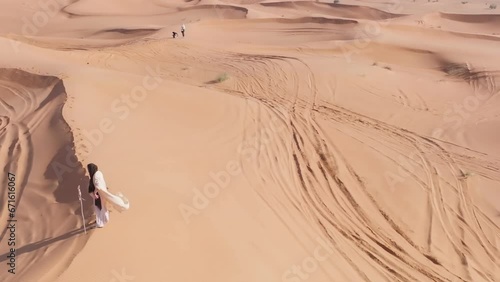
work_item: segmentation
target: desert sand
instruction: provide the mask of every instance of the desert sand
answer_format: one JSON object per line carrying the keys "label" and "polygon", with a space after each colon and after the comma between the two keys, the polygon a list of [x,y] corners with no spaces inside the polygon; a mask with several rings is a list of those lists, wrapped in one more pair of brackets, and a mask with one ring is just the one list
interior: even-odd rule
{"label": "desert sand", "polygon": [[[0,281],[53,282],[173,281],[177,282],[424,281],[500,281],[500,45],[500,16],[495,1],[396,1],[368,0],[332,2],[235,0],[194,1],[106,0],[3,0],[0,15],[0,157],[3,168],[0,190]],[[123,212],[112,210],[109,223],[103,228],[95,229],[92,199],[87,192],[89,180],[86,165],[91,161],[99,166],[111,192],[122,192],[130,201],[130,209]],[[8,197],[15,198],[14,222],[9,222]],[[171,38],[182,24],[186,25],[186,37]],[[82,190],[85,228],[77,188]]]}

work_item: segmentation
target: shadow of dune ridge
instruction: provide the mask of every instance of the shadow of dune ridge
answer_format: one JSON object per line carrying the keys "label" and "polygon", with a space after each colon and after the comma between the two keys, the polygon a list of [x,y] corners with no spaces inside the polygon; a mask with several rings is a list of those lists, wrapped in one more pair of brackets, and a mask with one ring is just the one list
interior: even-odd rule
{"label": "shadow of dune ridge", "polygon": [[324,3],[320,2],[306,1],[281,1],[279,2],[270,2],[260,3],[258,4],[264,7],[269,7],[293,9],[301,9],[312,10],[315,12],[335,17],[339,17],[348,19],[369,20],[385,20],[407,16],[404,14],[398,14],[384,11],[376,8],[364,6],[343,4]]}
{"label": "shadow of dune ridge", "polygon": [[475,24],[473,23],[483,23],[500,24],[500,15],[496,14],[456,14],[440,12],[439,14],[443,19],[447,19],[453,21]]}
{"label": "shadow of dune ridge", "polygon": [[131,28],[117,28],[113,29],[108,29],[99,31],[94,33],[93,35],[96,35],[113,33],[125,35],[128,35],[132,37],[137,36],[147,36],[151,35],[160,30],[160,28],[139,28],[135,29]]}
{"label": "shadow of dune ridge", "polygon": [[76,161],[76,154],[73,143],[69,144],[65,146],[61,147],[51,161],[45,172],[45,178],[50,179],[57,180],[57,187],[53,194],[54,194],[56,202],[60,203],[71,204],[75,209],[75,215],[80,216],[81,214],[81,209],[78,196],[78,188],[79,186],[84,199],[83,204],[84,212],[86,218],[92,214],[92,202],[87,195],[89,178],[85,174],[86,171],[83,164],[79,161]]}
{"label": "shadow of dune ridge", "polygon": [[177,9],[178,12],[193,11],[206,11],[204,10],[214,11],[218,18],[231,19],[246,19],[248,15],[249,10],[247,8],[238,6],[219,4],[204,4],[200,5],[196,5],[188,7],[182,7]]}
{"label": "shadow of dune ridge", "polygon": [[277,18],[273,21],[280,23],[296,23],[303,24],[308,23],[329,24],[356,24],[359,22],[355,20],[345,19],[336,18],[316,17],[302,17],[300,18],[291,19],[281,18]]}
{"label": "shadow of dune ridge", "polygon": [[[66,140],[54,156],[47,167],[44,176],[47,179],[57,180],[57,186],[54,192],[56,202],[60,203],[71,204],[75,209],[75,215],[81,215],[81,209],[78,196],[78,185],[84,198],[83,205],[84,211],[86,218],[92,214],[92,200],[87,199],[88,183],[89,179],[86,173],[85,165],[78,160],[75,149],[74,137],[71,129],[69,125],[64,119],[62,112],[64,104],[62,104],[59,109],[52,117],[50,122],[51,126],[60,128],[64,133],[64,139]],[[67,102],[67,96],[63,82],[59,81],[55,87],[53,93],[63,93]]]}
{"label": "shadow of dune ridge", "polygon": [[[17,69],[0,69],[0,94],[3,102],[12,108],[8,113],[9,123],[5,134],[1,134],[0,155],[0,162],[4,162],[2,181],[7,172],[16,172],[16,227],[17,237],[15,246],[16,256],[23,254],[22,266],[16,267],[16,274],[19,280],[32,281],[30,277],[45,263],[53,264],[55,270],[49,275],[58,275],[71,263],[74,257],[85,245],[89,237],[76,236],[84,231],[77,187],[81,186],[82,196],[89,198],[86,193],[88,183],[83,166],[77,159],[72,131],[63,116],[63,108],[68,100],[63,81],[55,76],[40,75]],[[6,241],[8,229],[4,228],[0,236],[2,245],[0,249],[2,253],[9,251]],[[92,215],[92,201],[87,199],[83,204],[87,220]],[[5,281],[10,273],[2,271],[0,281]],[[0,200],[6,202],[6,191],[1,191]],[[8,259],[7,253],[2,255],[0,263]],[[52,252],[53,248],[59,248],[56,253]],[[89,232],[93,226],[88,226]]]}

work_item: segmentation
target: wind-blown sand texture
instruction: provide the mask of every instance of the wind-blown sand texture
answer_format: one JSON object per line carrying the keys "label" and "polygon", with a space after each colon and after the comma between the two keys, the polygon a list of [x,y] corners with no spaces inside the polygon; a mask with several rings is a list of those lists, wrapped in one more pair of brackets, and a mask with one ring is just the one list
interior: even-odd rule
{"label": "wind-blown sand texture", "polygon": [[[489,1],[347,1],[334,2],[233,0],[208,1],[88,0],[4,0],[0,12],[0,159],[4,169],[0,181],[0,281],[49,282],[173,281],[180,282],[267,281],[500,281],[500,59],[500,16]],[[123,193],[130,201],[130,210],[120,213],[112,210],[108,226],[95,230],[86,166],[91,161],[99,166],[111,191]],[[9,172],[16,174],[16,274],[9,273],[7,186]],[[84,233],[77,187],[82,189],[88,234]],[[180,32],[181,23],[187,24],[186,38],[171,38],[172,31]]]}

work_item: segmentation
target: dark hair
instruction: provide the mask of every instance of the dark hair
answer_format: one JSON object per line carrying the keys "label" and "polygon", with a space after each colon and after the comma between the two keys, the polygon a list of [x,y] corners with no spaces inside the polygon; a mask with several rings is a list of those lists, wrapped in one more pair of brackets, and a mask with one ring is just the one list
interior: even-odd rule
{"label": "dark hair", "polygon": [[93,163],[89,163],[87,166],[87,168],[89,172],[90,179],[89,184],[89,193],[91,193],[95,191],[95,187],[94,185],[93,178],[94,174],[98,171],[98,166]]}
{"label": "dark hair", "polygon": [[[88,188],[89,193],[93,193],[95,190],[93,179],[94,174],[98,171],[98,166],[93,163],[89,163],[87,166],[87,168],[89,172],[90,177],[89,184],[89,190]],[[95,200],[95,204],[99,209],[100,211],[102,208],[100,196],[99,198]]]}

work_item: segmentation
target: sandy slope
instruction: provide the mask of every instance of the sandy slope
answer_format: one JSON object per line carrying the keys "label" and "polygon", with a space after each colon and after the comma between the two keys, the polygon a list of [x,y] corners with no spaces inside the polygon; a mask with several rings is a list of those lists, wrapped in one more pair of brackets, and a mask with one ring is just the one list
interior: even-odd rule
{"label": "sandy slope", "polygon": [[[0,281],[352,281],[500,281],[500,165],[499,64],[500,46],[499,15],[485,3],[472,3],[404,1],[392,6],[383,1],[342,1],[342,5],[315,2],[203,1],[51,1],[46,23],[28,26],[25,21],[44,9],[37,1],[6,1],[1,13],[0,32],[0,158],[5,165],[1,181],[6,184],[9,171],[17,175],[16,275],[7,272],[8,236],[5,208],[1,212]],[[131,201],[131,209],[123,213],[112,211],[110,224],[103,229],[93,230],[91,200],[86,191],[88,179],[84,168],[89,161],[99,165],[111,190],[123,192]],[[83,187],[88,233],[84,235],[77,186]],[[171,39],[171,30],[178,30],[181,23],[187,23],[187,38]],[[7,203],[7,190],[3,187],[0,201]]]}
{"label": "sandy slope", "polygon": [[[11,236],[11,223],[8,230],[5,223],[8,218],[7,205],[2,212],[2,244],[0,248],[2,255],[2,280],[14,277],[21,279],[27,275],[34,277],[53,277],[69,266],[70,260],[80,250],[88,239],[83,237],[77,239],[78,235],[84,231],[76,212],[77,207],[74,199],[76,189],[71,193],[64,188],[83,182],[83,172],[78,170],[66,171],[59,170],[59,164],[75,160],[74,151],[71,145],[73,137],[68,132],[69,128],[61,115],[61,110],[66,98],[63,82],[55,77],[43,76],[12,69],[1,69],[1,84],[2,91],[0,100],[6,115],[2,111],[2,136],[1,159],[5,166],[5,171],[15,175],[15,196],[17,203],[14,226],[15,236]],[[6,263],[10,262],[9,253],[10,246],[16,248],[17,264],[15,277],[7,272]],[[2,202],[7,204],[7,191],[1,195]],[[7,183],[8,173],[2,174],[2,182]],[[42,257],[50,257],[52,261],[40,262]],[[8,246],[6,237],[13,239]],[[57,266],[52,263],[59,260]]]}

